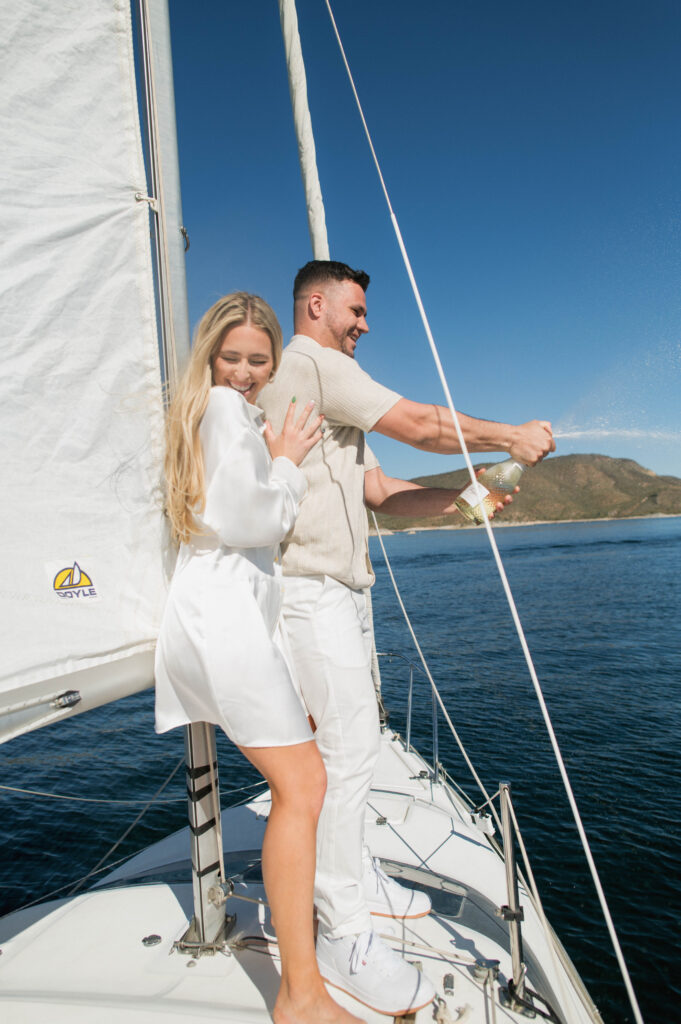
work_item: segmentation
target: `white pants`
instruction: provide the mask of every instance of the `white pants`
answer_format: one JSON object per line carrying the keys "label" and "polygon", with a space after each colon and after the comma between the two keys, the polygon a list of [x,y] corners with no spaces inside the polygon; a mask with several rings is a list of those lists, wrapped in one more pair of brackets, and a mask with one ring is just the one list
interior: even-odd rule
{"label": "white pants", "polygon": [[364,595],[327,576],[285,577],[283,613],[298,681],[307,708],[316,725],[315,737],[327,771],[327,791],[318,827],[315,899],[321,929],[333,938],[369,930],[372,920],[362,892],[362,850],[365,810],[379,749],[380,735],[377,704],[371,673],[372,636]]}

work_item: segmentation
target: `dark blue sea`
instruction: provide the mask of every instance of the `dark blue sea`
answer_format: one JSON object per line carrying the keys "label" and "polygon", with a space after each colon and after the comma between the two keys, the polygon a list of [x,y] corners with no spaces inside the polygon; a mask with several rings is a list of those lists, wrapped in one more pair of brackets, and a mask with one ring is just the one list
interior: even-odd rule
{"label": "dark blue sea", "polygon": [[[681,1021],[679,975],[681,770],[681,518],[674,518],[497,528],[496,536],[646,1024]],[[500,780],[512,782],[515,808],[548,914],[608,1024],[633,1020],[534,692],[483,530],[459,530],[387,536],[386,547],[422,646],[461,737],[488,791],[495,792]],[[2,911],[10,910],[85,876],[111,848],[183,757],[181,732],[158,738],[153,732],[152,697],[147,693],[11,742],[0,749],[1,785],[110,802],[77,802],[0,790],[0,881]],[[160,797],[110,857],[110,862],[137,851],[185,823],[184,776],[180,769]],[[371,551],[377,573],[374,600],[378,649],[415,657],[374,538]],[[255,773],[223,739],[219,747],[224,804],[241,800],[256,781]],[[391,726],[404,733],[407,677],[402,660],[381,661]],[[417,673],[412,741],[431,759],[431,701]],[[440,759],[475,800],[475,785],[442,722],[439,731]]]}

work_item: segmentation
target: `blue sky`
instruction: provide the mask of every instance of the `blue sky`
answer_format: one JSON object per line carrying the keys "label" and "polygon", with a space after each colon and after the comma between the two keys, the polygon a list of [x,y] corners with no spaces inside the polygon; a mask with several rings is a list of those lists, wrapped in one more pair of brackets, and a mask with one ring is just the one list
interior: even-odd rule
{"label": "blue sky", "polygon": [[[559,440],[558,454],[587,451],[634,459],[656,472],[681,476],[681,10],[678,0],[518,0],[428,0],[420,5],[402,0],[335,0],[334,11],[457,407],[470,414],[510,422],[547,417],[557,430],[590,434]],[[191,241],[187,262],[191,325],[217,297],[236,288],[254,291],[269,299],[287,335],[291,331],[290,283],[310,252],[276,1],[260,0],[236,4],[207,0],[170,0],[184,217]],[[358,361],[370,374],[411,399],[444,401],[322,0],[299,0],[298,11],[332,256],[369,271],[369,334],[358,346]],[[423,454],[372,434],[371,442],[388,474],[407,477],[460,467],[462,458]]]}

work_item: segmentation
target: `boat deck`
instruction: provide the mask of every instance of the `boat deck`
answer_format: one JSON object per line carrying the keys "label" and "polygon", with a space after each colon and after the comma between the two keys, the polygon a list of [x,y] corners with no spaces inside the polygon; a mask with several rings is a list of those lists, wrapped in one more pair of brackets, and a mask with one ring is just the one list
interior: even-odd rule
{"label": "boat deck", "polygon": [[[94,889],[78,897],[17,912],[0,921],[0,1017],[15,1024],[126,1020],[126,1024],[143,1024],[165,1017],[193,1021],[262,1022],[269,1020],[279,982],[279,956],[266,905],[239,899],[264,900],[258,855],[270,803],[266,793],[249,804],[222,812],[226,872],[235,879],[235,895],[226,906],[238,918],[224,952],[196,959],[173,950],[173,944],[183,936],[192,911],[187,829],[173,834],[127,862]],[[507,901],[503,863],[452,788],[424,776],[425,762],[387,731],[367,815],[367,842],[388,872],[428,891],[434,908],[428,917],[406,922],[374,917],[376,929],[410,960],[418,962],[436,987],[441,1003],[424,1008],[408,1021],[522,1021],[522,1016],[503,1005],[503,991],[511,971],[507,926],[495,910]],[[569,963],[552,955],[530,902],[521,890],[524,909],[523,938],[530,987],[545,995],[569,1024],[600,1020]],[[371,1024],[388,1020],[332,987],[334,998]],[[487,967],[487,961],[499,961],[498,981]],[[150,935],[156,944],[144,945]]]}

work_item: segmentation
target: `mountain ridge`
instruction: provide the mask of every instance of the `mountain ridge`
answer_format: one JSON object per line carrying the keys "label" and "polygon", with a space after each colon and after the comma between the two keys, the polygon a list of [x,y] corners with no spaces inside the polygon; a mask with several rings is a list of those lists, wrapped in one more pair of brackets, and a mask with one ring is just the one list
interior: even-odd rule
{"label": "mountain ridge", "polygon": [[[572,454],[551,457],[526,471],[521,480],[520,493],[514,496],[513,502],[495,521],[499,523],[517,523],[571,521],[681,514],[681,479],[673,476],[659,476],[631,459],[614,458],[597,454]],[[418,528],[462,527],[470,524],[461,516],[457,514],[450,516],[407,518],[385,515],[377,515],[380,528],[393,531]],[[413,482],[428,486],[463,489],[469,480],[467,468],[451,472],[413,478]],[[478,466],[492,465],[491,461],[479,461]]]}

